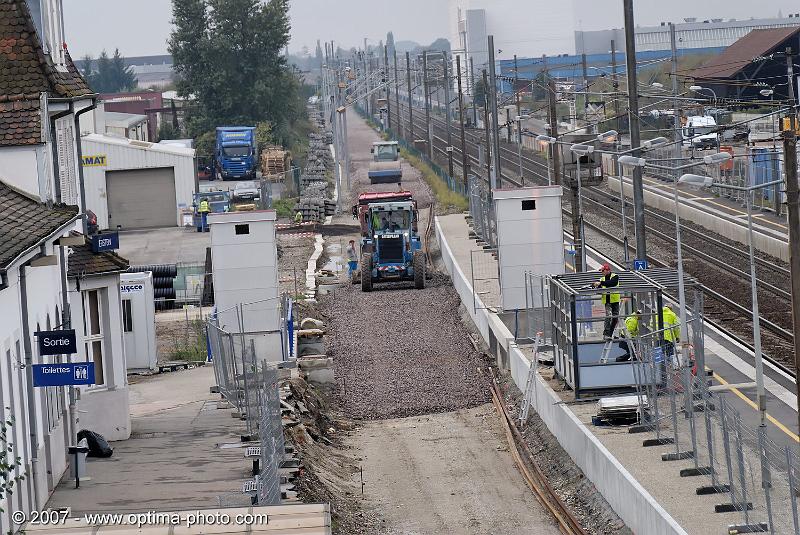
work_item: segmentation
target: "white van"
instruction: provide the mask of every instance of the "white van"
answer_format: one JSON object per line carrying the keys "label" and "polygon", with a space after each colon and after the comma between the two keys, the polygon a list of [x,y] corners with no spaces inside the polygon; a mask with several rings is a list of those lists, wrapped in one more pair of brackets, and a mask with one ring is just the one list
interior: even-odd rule
{"label": "white van", "polygon": [[682,129],[683,145],[687,147],[692,147],[700,149],[705,148],[716,148],[719,144],[719,135],[717,132],[717,125],[713,116],[689,116],[686,123]]}

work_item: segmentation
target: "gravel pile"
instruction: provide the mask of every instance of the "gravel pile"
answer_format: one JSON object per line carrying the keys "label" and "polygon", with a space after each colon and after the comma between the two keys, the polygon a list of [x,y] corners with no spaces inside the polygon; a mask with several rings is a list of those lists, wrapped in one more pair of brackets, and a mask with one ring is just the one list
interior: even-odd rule
{"label": "gravel pile", "polygon": [[457,312],[460,302],[447,277],[436,274],[424,290],[414,290],[408,283],[382,284],[372,293],[364,293],[356,286],[346,285],[336,291],[334,298],[325,298],[321,304],[329,320],[328,353],[333,359],[337,381],[337,395],[340,406],[347,415],[357,419],[381,419],[450,411],[480,405],[490,400],[489,377],[483,357],[471,344]]}

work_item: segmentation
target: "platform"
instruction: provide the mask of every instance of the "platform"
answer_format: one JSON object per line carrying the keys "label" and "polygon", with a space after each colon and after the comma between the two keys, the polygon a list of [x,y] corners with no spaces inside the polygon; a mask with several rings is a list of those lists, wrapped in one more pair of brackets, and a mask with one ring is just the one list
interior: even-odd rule
{"label": "platform", "polygon": [[[668,447],[642,448],[642,435],[630,435],[620,428],[596,427],[590,424],[594,404],[574,404],[562,399],[574,418],[580,421],[587,432],[592,434],[624,469],[624,473],[632,476],[657,503],[688,533],[725,533],[729,524],[736,523],[739,518],[736,513],[714,513],[714,505],[722,500],[717,496],[703,497],[695,494],[695,487],[706,482],[679,477],[679,469],[691,466],[689,462],[662,462],[659,455],[668,451]],[[437,232],[445,264],[452,275],[454,284],[487,343],[503,344],[490,330],[500,321],[497,308],[500,302],[499,281],[481,278],[481,274],[497,272],[497,260],[469,237],[469,226],[464,214],[437,217]],[[742,415],[745,424],[753,428],[759,422],[754,390],[730,386],[752,383],[755,378],[752,352],[738,344],[712,325],[706,325],[705,337],[707,366],[713,373],[713,383],[716,388],[732,392],[726,398]],[[794,380],[778,369],[767,366],[765,382],[768,393],[768,435],[779,445],[797,445],[798,437],[795,385]],[[597,270],[603,257],[596,251],[588,251],[588,265]],[[517,383],[523,391],[526,378],[521,371],[511,369]],[[506,341],[508,353],[517,349],[513,341],[512,327],[505,327],[511,341]],[[622,499],[619,507],[625,508],[624,496],[606,496],[616,509],[615,501]],[[754,454],[747,462],[757,470],[758,460]],[[587,458],[574,460],[586,471]],[[593,481],[603,493],[602,483]],[[568,445],[561,444],[575,458]],[[471,294],[473,280],[477,291]],[[624,511],[617,511],[623,517],[627,517]]]}

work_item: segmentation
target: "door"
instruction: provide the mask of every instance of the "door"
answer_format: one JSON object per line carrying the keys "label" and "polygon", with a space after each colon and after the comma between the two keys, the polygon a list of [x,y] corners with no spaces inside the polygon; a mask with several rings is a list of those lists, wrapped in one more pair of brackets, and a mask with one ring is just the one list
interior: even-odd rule
{"label": "door", "polygon": [[109,217],[109,228],[113,230],[118,228],[122,230],[177,226],[177,212],[174,167],[160,168],[114,171],[106,171],[107,194]]}

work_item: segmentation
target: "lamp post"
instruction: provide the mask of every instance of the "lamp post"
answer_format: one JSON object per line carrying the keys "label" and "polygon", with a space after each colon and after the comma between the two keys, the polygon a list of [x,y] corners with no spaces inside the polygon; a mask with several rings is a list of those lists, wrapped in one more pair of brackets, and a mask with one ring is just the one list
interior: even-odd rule
{"label": "lamp post", "polygon": [[713,101],[712,101],[715,108],[717,107],[717,96],[714,90],[710,88],[696,85],[693,85],[689,87],[689,89],[697,93],[704,90],[711,92],[713,96]]}
{"label": "lamp post", "polygon": [[556,138],[544,135],[538,135],[535,139],[540,145],[542,148],[547,147],[546,155],[548,178],[548,185],[552,185],[552,174],[550,164],[550,152],[552,149],[551,145],[556,142]]}
{"label": "lamp post", "polygon": [[754,352],[756,375],[757,400],[760,416],[760,426],[766,428],[766,399],[763,375],[763,364],[758,303],[756,271],[754,252],[751,196],[755,190],[761,189],[782,183],[782,179],[746,187],[737,186],[716,182],[710,177],[690,174],[686,174],[680,177],[679,182],[704,187],[716,186],[721,188],[737,190],[745,193],[748,228],[748,240],[751,284],[752,310],[752,318],[754,341]]}
{"label": "lamp post", "polygon": [[[674,192],[677,258],[678,272],[678,284],[680,315],[681,345],[684,350],[688,344],[688,330],[686,310],[685,288],[680,226],[679,210],[678,179],[674,183]],[[685,164],[677,167],[672,167],[650,164],[643,158],[624,155],[619,158],[619,162],[623,165],[642,167],[648,166],[652,168],[676,172],[705,164],[712,165],[723,163],[731,158],[730,153],[722,152],[705,156],[702,160]],[[673,173],[676,178],[678,173]]]}
{"label": "lamp post", "polygon": [[[619,182],[619,196],[622,221],[623,243],[623,260],[626,267],[630,266],[626,213],[626,201],[624,193],[624,187],[622,167],[619,161],[619,157],[629,154],[637,150],[645,151],[662,146],[671,141],[664,137],[657,137],[643,142],[641,147],[624,151],[618,151],[596,150],[595,152],[617,156],[617,161],[616,165]],[[603,134],[598,135],[598,140],[602,143],[610,144],[617,143],[619,135],[615,130],[611,130]]]}
{"label": "lamp post", "polygon": [[570,151],[574,153],[577,157],[576,162],[578,209],[578,218],[580,238],[580,255],[582,271],[586,271],[585,227],[582,207],[581,178],[581,169],[580,164],[581,157],[594,153],[594,146],[586,144],[579,144],[570,145]]}
{"label": "lamp post", "polygon": [[527,115],[519,115],[514,118],[517,124],[518,142],[518,151],[519,173],[520,179],[523,187],[524,185],[523,165],[522,156],[522,121],[527,119],[530,117]]}

